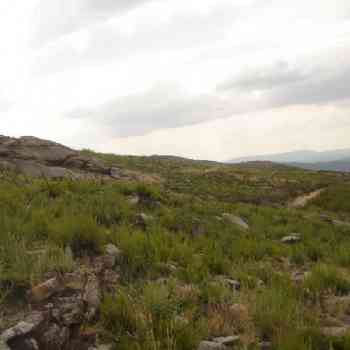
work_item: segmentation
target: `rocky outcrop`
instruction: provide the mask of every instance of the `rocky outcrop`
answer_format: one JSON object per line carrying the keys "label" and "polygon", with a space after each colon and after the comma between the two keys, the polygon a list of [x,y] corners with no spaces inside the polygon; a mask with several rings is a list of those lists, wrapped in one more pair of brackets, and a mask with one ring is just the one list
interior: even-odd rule
{"label": "rocky outcrop", "polygon": [[[0,330],[0,350],[27,350],[46,349],[59,350],[63,349],[72,350],[87,350],[97,346],[97,331],[92,327],[98,319],[98,311],[104,292],[115,292],[119,279],[119,274],[111,267],[110,257],[116,258],[121,256],[122,252],[110,243],[105,250],[105,255],[92,258],[90,262],[73,272],[61,274],[47,280],[35,286],[28,292],[29,312],[10,327],[4,330]],[[91,329],[87,333],[85,325],[91,325]]]}
{"label": "rocky outcrop", "polygon": [[27,136],[19,138],[13,138],[0,135],[0,170],[14,171],[20,173],[33,177],[43,177],[53,179],[71,178],[72,179],[91,179],[132,180],[148,182],[156,181],[150,176],[118,168],[108,166],[98,159],[91,156],[87,156],[81,152],[69,148],[57,143],[33,137]]}

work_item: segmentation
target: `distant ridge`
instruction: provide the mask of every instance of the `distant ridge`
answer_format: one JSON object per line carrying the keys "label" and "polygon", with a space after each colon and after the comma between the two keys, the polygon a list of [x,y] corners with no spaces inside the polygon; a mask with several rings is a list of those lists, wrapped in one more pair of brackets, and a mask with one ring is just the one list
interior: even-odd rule
{"label": "distant ridge", "polygon": [[230,160],[229,163],[271,162],[294,166],[295,167],[299,167],[305,169],[320,171],[327,171],[350,172],[350,149],[341,149],[337,150],[325,151],[321,152],[310,150],[303,150],[285,153],[264,155],[253,156],[238,158]]}
{"label": "distant ridge", "polygon": [[228,163],[235,163],[255,161],[268,161],[282,163],[311,163],[330,162],[339,161],[350,158],[350,148],[345,149],[341,149],[321,152],[312,150],[301,150],[283,153],[272,154],[251,156],[232,159]]}

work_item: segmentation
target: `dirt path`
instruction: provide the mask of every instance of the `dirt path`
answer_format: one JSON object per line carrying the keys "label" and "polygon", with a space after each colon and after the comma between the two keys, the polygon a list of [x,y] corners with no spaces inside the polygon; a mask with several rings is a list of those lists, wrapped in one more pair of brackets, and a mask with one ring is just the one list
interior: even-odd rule
{"label": "dirt path", "polygon": [[300,196],[296,198],[292,201],[287,204],[288,208],[300,208],[304,207],[312,200],[320,196],[320,195],[325,189],[323,188],[321,189],[319,189],[310,193],[305,194]]}

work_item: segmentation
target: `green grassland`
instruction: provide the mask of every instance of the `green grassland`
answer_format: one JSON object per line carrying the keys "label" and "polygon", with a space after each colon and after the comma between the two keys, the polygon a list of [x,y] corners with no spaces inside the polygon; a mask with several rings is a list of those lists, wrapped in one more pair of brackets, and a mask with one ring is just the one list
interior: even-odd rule
{"label": "green grassland", "polygon": [[[223,165],[216,163],[193,161],[169,157],[129,157],[94,154],[111,165],[159,176],[159,183],[145,184],[112,181],[51,181],[43,179],[32,179],[9,173],[2,173],[0,180],[0,308],[14,302],[24,302],[26,289],[44,279],[47,273],[53,271],[70,271],[85,256],[100,254],[105,243],[113,243],[122,250],[123,255],[118,267],[121,274],[121,281],[116,294],[105,295],[100,312],[101,316],[97,325],[103,338],[116,344],[116,349],[173,349],[186,350],[195,349],[201,340],[216,336],[240,334],[243,348],[255,349],[260,341],[271,341],[274,350],[350,349],[350,335],[337,338],[322,336],[322,328],[342,318],[350,309],[330,310],[325,306],[328,300],[350,295],[350,226],[337,225],[320,215],[325,214],[335,220],[350,221],[350,177],[342,174],[314,172],[274,165]],[[290,209],[286,204],[297,196],[325,187],[324,192],[304,208]],[[231,213],[244,219],[251,226],[247,231],[223,219],[222,213]],[[293,245],[282,244],[280,239],[293,233],[299,233],[302,241]],[[234,279],[241,283],[240,291],[233,291],[224,279]],[[293,273],[308,271],[307,277],[298,283],[292,280]],[[139,213],[145,213],[149,219],[140,226]],[[130,200],[136,195],[139,199],[138,204]]]}

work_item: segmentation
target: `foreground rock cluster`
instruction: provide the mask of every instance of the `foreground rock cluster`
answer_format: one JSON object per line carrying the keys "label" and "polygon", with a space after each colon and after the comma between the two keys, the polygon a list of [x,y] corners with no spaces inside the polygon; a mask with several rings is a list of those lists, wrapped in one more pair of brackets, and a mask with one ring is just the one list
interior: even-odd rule
{"label": "foreground rock cluster", "polygon": [[121,253],[118,248],[110,244],[106,248],[105,255],[93,258],[86,265],[82,265],[76,271],[59,275],[57,274],[44,282],[32,288],[28,293],[29,312],[23,318],[0,334],[0,349],[4,350],[71,349],[94,349],[98,342],[97,333],[94,329],[83,328],[85,324],[93,324],[98,317],[98,311],[103,294],[107,292],[113,292],[118,283],[119,275],[113,268]]}

